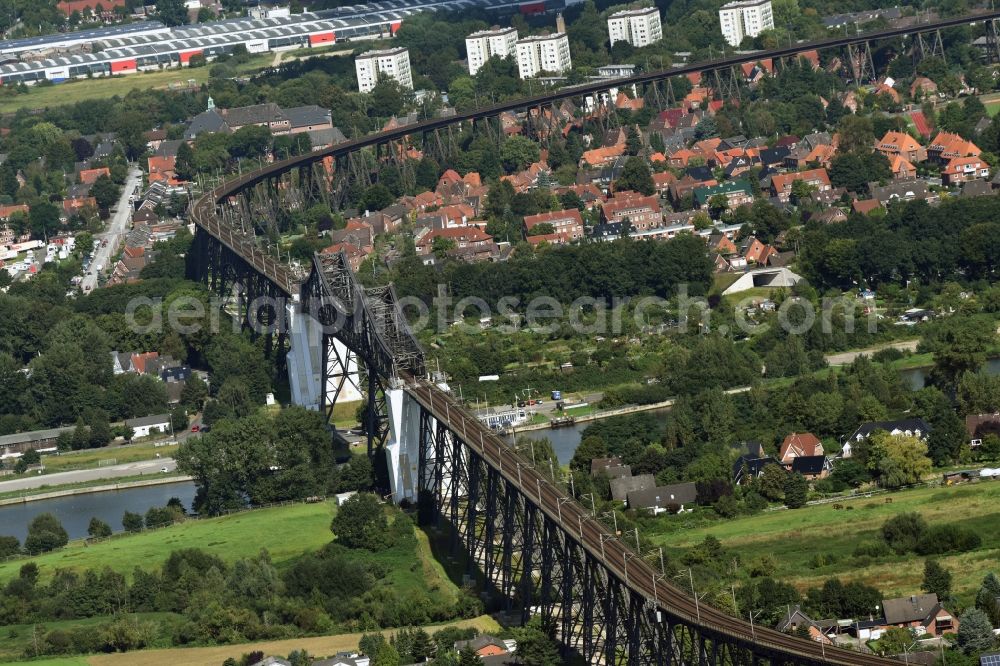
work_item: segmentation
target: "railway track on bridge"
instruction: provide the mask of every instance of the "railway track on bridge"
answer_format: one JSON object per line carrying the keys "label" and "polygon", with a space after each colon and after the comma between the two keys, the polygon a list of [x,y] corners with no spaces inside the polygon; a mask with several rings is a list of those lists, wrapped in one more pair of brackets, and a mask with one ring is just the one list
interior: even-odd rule
{"label": "railway track on bridge", "polygon": [[830,646],[814,641],[801,639],[767,628],[757,627],[708,605],[696,603],[694,598],[666,579],[576,501],[568,502],[566,494],[526,461],[451,396],[426,381],[412,380],[407,385],[408,391],[441,422],[446,423],[508,480],[514,483],[552,519],[560,523],[566,533],[576,539],[620,579],[658,608],[670,612],[708,632],[760,646],[770,647],[776,652],[798,656],[812,662],[848,665],[893,665],[899,661]]}
{"label": "railway track on bridge", "polygon": [[[577,502],[568,499],[562,489],[543,476],[450,396],[425,381],[407,376],[404,386],[409,395],[493,468],[552,521],[556,521],[567,538],[575,540],[613,576],[648,605],[698,629],[700,636],[716,637],[749,648],[756,665],[760,653],[770,654],[775,664],[784,661],[806,664],[889,665],[899,662],[864,653],[849,651],[756,626],[699,602],[656,571]],[[191,215],[198,228],[273,285],[274,291],[294,299],[301,296],[302,283],[291,269],[258,247],[253,235],[226,222],[229,204],[241,193],[291,171],[333,158],[455,125],[494,117],[504,112],[536,108],[568,98],[603,92],[613,87],[647,84],[690,73],[718,70],[768,58],[792,57],[805,51],[837,48],[1000,19],[1000,11],[983,11],[975,14],[915,25],[744,54],[624,78],[551,91],[531,97],[508,101],[446,118],[431,119],[344,142],[327,149],[279,161],[226,182],[200,197],[192,206]],[[701,664],[707,663],[704,653],[697,658]]]}

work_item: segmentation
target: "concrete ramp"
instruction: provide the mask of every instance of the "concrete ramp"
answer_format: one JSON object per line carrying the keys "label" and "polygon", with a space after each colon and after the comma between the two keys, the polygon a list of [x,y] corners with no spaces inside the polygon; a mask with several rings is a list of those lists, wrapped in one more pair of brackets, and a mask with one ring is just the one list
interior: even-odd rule
{"label": "concrete ramp", "polygon": [[787,268],[763,268],[748,271],[722,293],[725,295],[730,295],[756,288],[790,288],[804,279]]}

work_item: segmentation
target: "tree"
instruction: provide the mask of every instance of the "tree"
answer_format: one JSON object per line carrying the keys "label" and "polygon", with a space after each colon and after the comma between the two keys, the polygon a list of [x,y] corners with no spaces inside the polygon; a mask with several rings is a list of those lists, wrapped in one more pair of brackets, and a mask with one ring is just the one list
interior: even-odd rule
{"label": "tree", "polygon": [[642,148],[642,142],[641,137],[637,129],[633,126],[629,125],[626,131],[626,154],[636,157]]}
{"label": "tree", "polygon": [[983,652],[992,648],[995,642],[995,638],[989,617],[981,610],[973,608],[964,612],[959,619],[959,627],[956,638],[959,648],[967,654],[973,654]]}
{"label": "tree", "polygon": [[28,465],[38,465],[41,461],[41,457],[38,451],[34,449],[29,449],[22,454],[21,459]]}
{"label": "tree", "polygon": [[585,475],[590,475],[592,461],[597,458],[603,458],[608,456],[608,448],[603,438],[592,436],[583,438],[575,451],[573,457],[570,462],[571,469]]}
{"label": "tree", "polygon": [[838,148],[841,153],[854,153],[861,154],[870,152],[875,142],[875,137],[872,120],[867,117],[850,114],[842,117],[838,125],[839,141]]}
{"label": "tree", "polygon": [[517,643],[517,651],[520,662],[526,666],[556,666],[563,663],[554,642],[534,621],[515,632]]}
{"label": "tree", "polygon": [[786,474],[785,470],[778,465],[774,464],[768,464],[763,469],[760,476],[757,480],[758,491],[766,498],[772,501],[777,501],[783,499],[784,495],[785,479]]}
{"label": "tree", "polygon": [[465,645],[459,653],[459,659],[458,666],[482,666],[482,660],[470,645]]}
{"label": "tree", "polygon": [[112,530],[109,524],[102,520],[96,517],[92,517],[88,526],[88,535],[92,538],[106,538],[112,536]]}
{"label": "tree", "polygon": [[64,546],[68,543],[68,534],[56,517],[50,513],[44,513],[35,517],[29,525],[28,532],[24,545],[27,552],[32,555],[50,551],[56,548]]}
{"label": "tree", "polygon": [[123,528],[128,532],[140,532],[143,528],[143,518],[140,514],[127,511],[123,515],[122,522]]}
{"label": "tree", "polygon": [[957,386],[959,379],[966,373],[976,373],[986,361],[987,352],[994,340],[994,330],[988,323],[976,318],[955,316],[945,320],[930,343],[934,348],[934,367],[931,374],[932,381],[943,389],[951,389]]}
{"label": "tree", "polygon": [[808,489],[808,482],[803,475],[796,473],[786,474],[784,482],[784,496],[786,506],[791,509],[799,508],[805,505],[807,499]]}
{"label": "tree", "polygon": [[20,543],[16,537],[10,536],[0,536],[0,560],[19,554],[21,552]]}
{"label": "tree", "polygon": [[922,586],[923,590],[928,593],[937,595],[939,601],[944,604],[948,603],[951,599],[952,578],[952,574],[940,564],[937,560],[927,559],[925,562]]}
{"label": "tree", "polygon": [[204,401],[208,394],[208,388],[205,382],[197,375],[193,375],[186,381],[181,393],[181,402],[187,407],[194,412],[200,411]]}
{"label": "tree", "polygon": [[927,529],[927,522],[917,513],[911,512],[897,514],[885,522],[881,529],[882,538],[896,553],[901,554],[915,550],[917,545]]}
{"label": "tree", "polygon": [[54,204],[48,201],[40,201],[31,206],[29,214],[29,220],[32,237],[40,240],[55,234],[61,226],[59,210]]}
{"label": "tree", "polygon": [[652,195],[655,191],[655,187],[649,167],[646,161],[639,157],[629,157],[623,166],[621,174],[615,184],[616,190],[633,190],[647,196]]}
{"label": "tree", "polygon": [[340,506],[331,524],[331,530],[337,538],[337,542],[349,548],[362,548],[373,551],[383,550],[390,545],[387,540],[388,523],[384,512],[375,495],[368,493],[356,493]]}
{"label": "tree", "polygon": [[156,0],[157,18],[167,26],[176,26],[188,23],[188,13],[183,0]]}
{"label": "tree", "polygon": [[390,643],[387,642],[380,645],[373,655],[370,664],[373,666],[400,666],[400,655]]}
{"label": "tree", "polygon": [[1000,580],[991,572],[986,576],[982,585],[976,596],[975,607],[988,615],[991,625],[996,626],[1000,625],[1000,585]]}
{"label": "tree", "polygon": [[382,77],[370,92],[369,97],[371,103],[370,114],[379,117],[397,116],[402,110],[407,98],[413,95],[409,90],[403,88],[399,82],[390,77]]}
{"label": "tree", "polygon": [[391,205],[395,199],[387,186],[381,183],[377,183],[367,189],[359,205],[366,210],[371,211],[379,211]]}
{"label": "tree", "polygon": [[896,488],[917,483],[932,470],[931,460],[927,457],[928,448],[926,443],[916,436],[892,435],[883,431],[877,431],[868,438],[869,447],[868,466],[878,472],[880,484],[889,488]]}
{"label": "tree", "polygon": [[893,655],[902,653],[910,647],[913,642],[914,637],[909,629],[900,627],[894,627],[887,630],[878,641],[879,653],[883,655]]}
{"label": "tree", "polygon": [[500,156],[503,166],[508,173],[520,171],[539,159],[540,151],[538,144],[523,136],[515,135],[506,139],[503,143],[500,150]]}
{"label": "tree", "polygon": [[91,188],[91,194],[95,199],[99,209],[106,211],[117,201],[120,193],[120,189],[111,179],[108,175],[101,174],[94,182]]}

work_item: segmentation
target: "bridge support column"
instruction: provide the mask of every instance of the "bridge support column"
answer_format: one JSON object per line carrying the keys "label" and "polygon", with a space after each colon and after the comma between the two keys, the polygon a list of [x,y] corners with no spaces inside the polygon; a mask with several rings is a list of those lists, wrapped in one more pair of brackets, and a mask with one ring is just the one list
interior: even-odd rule
{"label": "bridge support column", "polygon": [[418,403],[402,389],[392,387],[384,392],[389,414],[389,434],[385,448],[391,493],[394,502],[398,503],[406,500],[414,503],[418,501],[420,474],[421,445],[424,438],[421,434],[421,409]]}

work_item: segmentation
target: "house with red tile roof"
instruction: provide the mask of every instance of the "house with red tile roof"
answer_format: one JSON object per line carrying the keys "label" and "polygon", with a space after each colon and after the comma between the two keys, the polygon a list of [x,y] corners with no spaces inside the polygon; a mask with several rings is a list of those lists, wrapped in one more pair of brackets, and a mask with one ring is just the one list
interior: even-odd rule
{"label": "house with red tile roof", "polygon": [[990,165],[980,156],[953,157],[941,170],[943,184],[951,185],[981,178],[989,178],[990,172]]}
{"label": "house with red tile roof", "polygon": [[80,170],[79,175],[79,182],[83,184],[93,184],[100,176],[104,175],[111,176],[108,167],[101,167],[97,168]]}
{"label": "house with red tile roof", "polygon": [[930,143],[927,149],[927,159],[942,166],[946,165],[951,159],[971,156],[978,157],[981,153],[980,148],[972,142],[965,139],[957,134],[942,131],[938,133]]}
{"label": "house with red tile roof", "polygon": [[927,77],[919,76],[914,79],[914,80],[910,87],[909,93],[911,98],[916,98],[918,93],[924,95],[925,97],[935,95],[938,93],[938,87],[936,83]]}
{"label": "house with red tile roof", "polygon": [[7,221],[16,213],[22,213],[26,215],[29,214],[30,210],[29,206],[25,204],[8,204],[4,205],[0,205],[0,220]]}
{"label": "house with red tile roof", "polygon": [[894,179],[901,180],[910,179],[916,177],[916,167],[908,160],[900,155],[896,155],[890,158],[890,168]]}
{"label": "house with red tile roof", "polygon": [[434,239],[438,237],[454,241],[456,248],[478,248],[493,244],[493,237],[476,226],[461,227],[444,229],[431,229],[419,234],[415,242],[417,255],[427,255],[432,253]]}
{"label": "house with red tile roof", "polygon": [[644,100],[642,97],[630,98],[623,92],[619,91],[616,97],[615,104],[615,109],[624,110],[636,111],[644,108]]}
{"label": "house with red tile roof", "polygon": [[147,163],[149,176],[148,177],[150,183],[159,182],[172,186],[180,183],[175,171],[176,163],[176,156],[160,156],[154,155],[147,158]]}
{"label": "house with red tile roof", "polygon": [[347,257],[348,263],[351,267],[353,271],[357,272],[365,258],[368,256],[368,252],[349,242],[343,242],[339,243],[335,243],[322,250],[320,254],[330,255],[334,255],[343,251]]}
{"label": "house with red tile roof", "polygon": [[[147,362],[158,358],[159,356],[158,352],[152,351],[154,352],[136,353],[132,353],[130,361],[132,370],[139,374],[146,374],[146,366]],[[142,250],[142,248],[137,249]]]}
{"label": "house with red tile roof", "polygon": [[617,193],[614,197],[602,205],[602,218],[604,222],[621,222],[628,219],[634,231],[644,231],[662,226],[662,216],[657,196],[644,196],[635,192],[627,191]]}
{"label": "house with red tile roof", "polygon": [[812,186],[819,192],[831,190],[831,183],[826,169],[821,168],[798,172],[774,174],[771,180],[771,186],[772,194],[785,203],[789,200],[792,192],[792,188],[795,181],[802,181]]}
{"label": "house with red tile roof", "polygon": [[652,174],[652,177],[655,189],[661,195],[669,191],[670,185],[677,181],[677,179],[670,171],[665,171]]}
{"label": "house with red tile roof", "polygon": [[742,242],[740,249],[740,253],[742,257],[746,262],[760,265],[764,265],[769,257],[777,252],[775,248],[762,242],[754,236],[750,236]]}
{"label": "house with red tile roof", "polygon": [[551,225],[555,233],[564,235],[570,240],[582,238],[584,234],[584,226],[580,211],[575,209],[570,209],[532,215],[524,217],[524,226],[530,237],[532,231],[538,224],[547,224]]}
{"label": "house with red tile roof", "polygon": [[865,200],[854,200],[852,203],[852,212],[860,214],[867,215],[876,210],[884,209],[881,203],[878,199],[869,199]]}
{"label": "house with red tile roof", "polygon": [[555,232],[556,233],[531,235],[526,237],[526,241],[532,246],[536,247],[542,244],[557,245],[564,245],[570,243],[572,239],[570,238],[568,234]]}
{"label": "house with red tile roof", "polygon": [[63,209],[66,215],[72,215],[79,212],[84,208],[88,207],[97,208],[97,203],[95,197],[80,197],[78,198],[64,199],[62,203]]}
{"label": "house with red tile roof", "polygon": [[807,457],[825,454],[822,442],[814,435],[808,432],[802,433],[795,433],[793,432],[785,437],[780,448],[779,458],[782,464],[791,464],[792,460],[797,457]]}
{"label": "house with red tile roof", "polygon": [[912,163],[921,162],[927,159],[927,151],[915,138],[904,132],[894,131],[889,131],[876,143],[875,150],[891,159],[895,156],[900,156]]}

